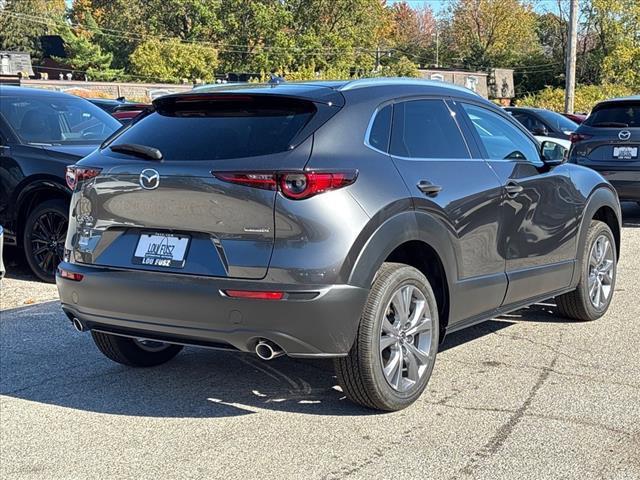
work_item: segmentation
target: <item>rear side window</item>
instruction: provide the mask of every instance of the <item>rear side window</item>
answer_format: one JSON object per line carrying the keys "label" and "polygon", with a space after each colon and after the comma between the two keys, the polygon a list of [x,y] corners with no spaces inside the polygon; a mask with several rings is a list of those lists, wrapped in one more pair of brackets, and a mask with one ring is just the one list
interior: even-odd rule
{"label": "rear side window", "polygon": [[316,110],[312,102],[275,97],[256,97],[235,95],[201,96],[194,95],[175,98],[158,104],[155,112],[143,118],[114,139],[110,144],[139,144],[160,149],[165,160],[217,160],[267,155],[285,151],[291,148],[292,141],[314,115]]}
{"label": "rear side window", "polygon": [[640,101],[636,102],[624,102],[605,104],[600,107],[596,107],[583,124],[593,127],[610,127],[615,128],[636,127],[640,127]]}
{"label": "rear side window", "polygon": [[390,151],[393,155],[411,158],[434,158],[438,159],[457,158],[471,158],[462,135],[447,105],[442,100],[430,99],[403,102],[395,105],[393,109],[393,125]]}
{"label": "rear side window", "polygon": [[371,147],[386,153],[388,150],[390,138],[392,107],[391,105],[388,105],[377,112],[368,137],[368,142]]}

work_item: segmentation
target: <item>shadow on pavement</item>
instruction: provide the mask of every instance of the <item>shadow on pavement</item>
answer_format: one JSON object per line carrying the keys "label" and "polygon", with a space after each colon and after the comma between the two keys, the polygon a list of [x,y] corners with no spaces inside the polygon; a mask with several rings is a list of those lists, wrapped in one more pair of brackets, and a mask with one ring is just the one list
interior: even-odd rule
{"label": "shadow on pavement", "polygon": [[[193,348],[187,348],[171,362],[159,367],[144,369],[132,369],[111,362],[98,352],[89,335],[75,332],[55,301],[1,312],[0,331],[0,394],[35,402],[88,411],[121,415],[180,418],[187,417],[224,417],[245,415],[264,409],[319,415],[366,415],[376,413],[356,406],[347,400],[337,387],[331,361],[294,360],[284,357],[268,362],[261,361],[255,355]],[[440,350],[447,350],[472,341],[498,329],[508,327],[511,322],[491,321],[448,336]]]}

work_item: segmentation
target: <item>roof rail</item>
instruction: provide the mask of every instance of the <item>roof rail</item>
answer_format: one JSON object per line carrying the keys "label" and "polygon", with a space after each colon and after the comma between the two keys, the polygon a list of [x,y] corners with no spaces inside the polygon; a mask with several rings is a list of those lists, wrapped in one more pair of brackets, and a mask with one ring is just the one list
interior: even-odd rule
{"label": "roof rail", "polygon": [[337,89],[340,91],[345,91],[368,87],[401,85],[406,86],[427,86],[448,88],[467,93],[479,95],[477,92],[461,86],[438,80],[433,80],[416,78],[402,77],[376,77],[374,78],[365,78],[351,81]]}

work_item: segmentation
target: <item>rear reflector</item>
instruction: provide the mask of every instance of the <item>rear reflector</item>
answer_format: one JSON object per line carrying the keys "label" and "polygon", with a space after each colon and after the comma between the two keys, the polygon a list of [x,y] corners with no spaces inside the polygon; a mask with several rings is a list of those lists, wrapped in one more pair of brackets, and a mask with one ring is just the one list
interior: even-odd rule
{"label": "rear reflector", "polygon": [[233,290],[225,290],[224,292],[228,297],[235,298],[259,299],[266,300],[280,300],[284,298],[284,292],[278,291],[255,291]]}
{"label": "rear reflector", "polygon": [[87,167],[78,166],[74,165],[66,166],[66,174],[65,178],[68,186],[72,191],[82,182],[98,176],[101,171],[101,168]]}
{"label": "rear reflector", "polygon": [[271,190],[279,190],[285,197],[296,200],[302,200],[324,192],[341,188],[353,184],[357,177],[357,170],[325,172],[306,171],[298,172],[211,172],[214,176],[220,180],[250,187]]}
{"label": "rear reflector", "polygon": [[61,277],[67,279],[74,281],[80,281],[82,280],[84,276],[83,275],[79,273],[71,272],[65,270],[61,268],[58,268],[58,272]]}

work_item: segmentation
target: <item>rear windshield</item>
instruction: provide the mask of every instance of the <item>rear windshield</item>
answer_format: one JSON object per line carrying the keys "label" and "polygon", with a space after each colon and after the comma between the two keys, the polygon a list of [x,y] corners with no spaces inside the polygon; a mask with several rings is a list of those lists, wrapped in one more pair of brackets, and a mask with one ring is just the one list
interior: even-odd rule
{"label": "rear windshield", "polygon": [[607,104],[595,109],[583,124],[593,127],[618,127],[622,128],[627,127],[640,127],[640,102],[617,103]]}
{"label": "rear windshield", "polygon": [[157,106],[155,112],[146,116],[116,137],[110,144],[139,144],[160,149],[165,160],[218,160],[266,155],[288,150],[296,136],[309,121],[316,111],[312,102],[273,97],[225,96],[208,97],[193,95],[161,102]]}

